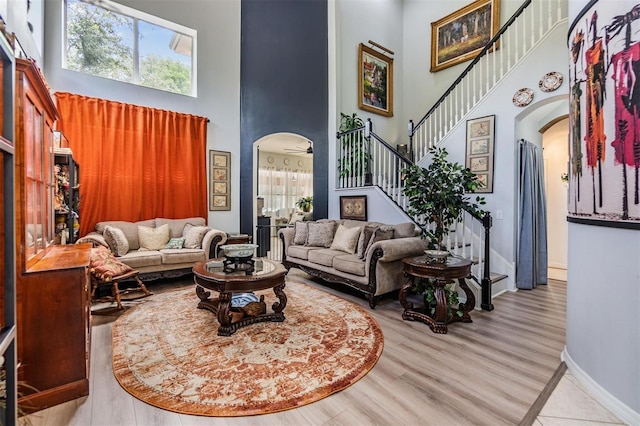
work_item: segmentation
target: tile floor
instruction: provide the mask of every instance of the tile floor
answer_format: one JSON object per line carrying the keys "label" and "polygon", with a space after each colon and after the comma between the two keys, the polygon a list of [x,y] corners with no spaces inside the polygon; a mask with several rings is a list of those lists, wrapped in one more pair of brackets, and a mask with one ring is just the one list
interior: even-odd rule
{"label": "tile floor", "polygon": [[586,392],[573,375],[568,370],[560,381],[543,407],[532,426],[577,426],[596,425],[600,426],[611,425],[619,425],[626,424],[605,408]]}

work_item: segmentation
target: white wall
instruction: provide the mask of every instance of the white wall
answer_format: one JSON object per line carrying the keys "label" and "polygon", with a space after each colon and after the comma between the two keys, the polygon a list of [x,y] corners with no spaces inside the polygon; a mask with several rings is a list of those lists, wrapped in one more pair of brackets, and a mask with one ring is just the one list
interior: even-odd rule
{"label": "white wall", "polygon": [[[410,221],[400,208],[385,195],[378,187],[372,186],[354,189],[343,189],[336,191],[336,196],[351,196],[356,195],[360,196],[365,195],[367,198],[367,220],[379,222],[387,224],[394,224],[405,223]],[[330,218],[339,218],[339,204],[334,211],[330,211]]]}
{"label": "white wall", "polygon": [[62,0],[50,0],[46,2],[45,21],[46,28],[44,73],[53,91],[66,91],[79,94],[208,117],[210,121],[208,126],[207,149],[231,151],[231,211],[209,212],[208,224],[227,232],[239,232],[239,189],[236,185],[239,181],[240,107],[240,1],[232,0],[203,1],[193,0],[170,1],[118,0],[122,4],[183,25],[198,31],[198,97],[194,98],[87,75],[61,68],[61,40]]}
{"label": "white wall", "polygon": [[[364,120],[371,117],[374,132],[380,135],[384,135],[384,139],[391,143],[406,143],[406,124],[401,120],[404,102],[403,95],[404,82],[402,72],[404,60],[403,33],[402,24],[403,4],[402,0],[337,0],[336,5],[336,26],[338,49],[338,119],[340,112],[351,115],[354,111]],[[393,90],[394,94],[394,117],[386,117],[358,109],[358,47],[361,42],[370,48],[369,39],[393,51],[394,69]],[[330,129],[330,135],[337,129]]]}
{"label": "white wall", "polygon": [[569,247],[568,262],[566,352],[565,359],[571,371],[577,370],[580,374],[574,374],[590,390],[599,390],[605,400],[615,401],[608,407],[630,424],[640,424],[640,231],[568,223]]}

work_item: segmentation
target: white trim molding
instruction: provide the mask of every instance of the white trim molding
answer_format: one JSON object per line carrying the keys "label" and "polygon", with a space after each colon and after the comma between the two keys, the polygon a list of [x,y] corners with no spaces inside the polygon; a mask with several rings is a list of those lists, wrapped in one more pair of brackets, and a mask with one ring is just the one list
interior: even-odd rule
{"label": "white trim molding", "polygon": [[638,413],[616,398],[596,382],[583,370],[578,366],[568,353],[566,346],[561,354],[561,358],[566,364],[569,371],[579,382],[590,395],[612,413],[629,425],[640,425],[640,413]]}

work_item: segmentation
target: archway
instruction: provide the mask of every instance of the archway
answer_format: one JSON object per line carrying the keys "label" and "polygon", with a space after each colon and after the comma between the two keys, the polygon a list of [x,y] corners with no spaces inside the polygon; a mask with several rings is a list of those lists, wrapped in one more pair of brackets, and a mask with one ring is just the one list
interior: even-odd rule
{"label": "archway", "polygon": [[[256,227],[254,231],[254,241],[260,245],[259,254],[274,259],[279,259],[277,230],[281,227],[290,225],[295,219],[299,218],[297,204],[300,199],[306,197],[313,197],[313,142],[302,135],[284,132],[267,135],[254,142],[253,147],[254,152],[253,183],[253,209],[256,220]],[[311,219],[312,211],[307,219]]]}
{"label": "archway", "polygon": [[[516,117],[516,131],[517,139],[526,139],[543,149],[545,195],[547,211],[547,250],[548,278],[566,281],[567,255],[567,228],[566,223],[567,209],[566,186],[562,180],[562,175],[567,172],[568,156],[569,113],[568,95],[562,94],[542,100],[532,105]],[[515,180],[519,180],[518,160],[516,161]],[[516,220],[516,248],[520,224]],[[519,203],[520,195],[516,185],[516,203]]]}

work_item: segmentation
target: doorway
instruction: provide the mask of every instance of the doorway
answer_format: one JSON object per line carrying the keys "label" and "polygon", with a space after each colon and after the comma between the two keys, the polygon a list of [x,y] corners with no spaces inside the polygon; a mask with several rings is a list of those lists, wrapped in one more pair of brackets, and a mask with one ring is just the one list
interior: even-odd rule
{"label": "doorway", "polygon": [[564,118],[547,127],[542,133],[542,140],[545,177],[545,185],[547,205],[548,265],[548,278],[566,281],[567,275],[568,229],[567,219],[568,209],[568,182],[566,178],[568,170],[569,152],[568,154],[569,118]]}
{"label": "doorway", "polygon": [[282,227],[291,226],[295,220],[306,219],[311,219],[313,212],[308,213],[308,218],[300,213],[300,209],[297,205],[300,198],[313,197],[313,142],[301,135],[290,133],[277,133],[263,137],[254,143],[254,160],[253,183],[254,215],[257,219],[254,240],[260,247],[260,255],[276,260],[280,260],[279,240],[276,232]]}
{"label": "doorway", "polygon": [[[516,133],[518,140],[523,139],[537,146],[541,152],[539,161],[544,169],[544,175],[540,177],[541,184],[544,185],[544,199],[546,218],[543,217],[546,234],[546,244],[544,248],[546,258],[530,259],[537,265],[546,263],[546,277],[542,276],[542,271],[537,269],[538,276],[544,280],[551,279],[566,281],[567,275],[568,233],[567,219],[568,205],[568,185],[561,179],[568,170],[569,142],[569,121],[568,94],[559,94],[528,106],[516,119]],[[524,223],[522,218],[517,212],[515,224],[515,276],[518,277],[518,259],[520,255],[520,247]],[[520,166],[522,151],[518,149],[514,170],[516,182],[520,181]],[[515,212],[523,200],[521,190],[516,183],[516,201]],[[527,288],[523,281],[517,288]],[[537,227],[542,223],[537,221]],[[522,274],[527,272],[524,268]]]}

